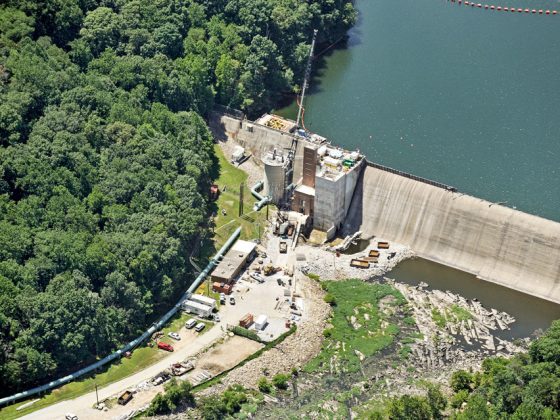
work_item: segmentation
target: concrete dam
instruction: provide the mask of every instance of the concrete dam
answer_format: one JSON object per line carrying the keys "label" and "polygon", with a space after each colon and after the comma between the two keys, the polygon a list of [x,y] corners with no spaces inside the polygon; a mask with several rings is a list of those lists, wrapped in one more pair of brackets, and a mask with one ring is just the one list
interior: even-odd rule
{"label": "concrete dam", "polygon": [[[416,177],[385,169],[379,165],[369,163],[362,166],[346,216],[340,230],[344,236],[360,229],[366,237],[373,235],[410,246],[417,256],[473,274],[481,279],[560,304],[560,223],[555,222],[457,192],[441,184],[424,181]],[[273,146],[288,147],[296,136],[251,122],[237,115],[212,113],[209,124],[217,139],[233,138],[259,158]],[[300,142],[297,147],[294,172],[301,175],[303,148]]]}
{"label": "concrete dam", "polygon": [[482,279],[560,304],[560,224],[483,200],[446,189],[367,165],[357,185],[344,228],[347,232],[358,229],[369,235],[375,235],[410,246],[418,256],[473,274]]}

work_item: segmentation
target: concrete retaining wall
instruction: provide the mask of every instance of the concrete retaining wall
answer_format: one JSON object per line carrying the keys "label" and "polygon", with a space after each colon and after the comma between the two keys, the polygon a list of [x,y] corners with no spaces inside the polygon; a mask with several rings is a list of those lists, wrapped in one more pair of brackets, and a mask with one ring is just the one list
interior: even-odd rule
{"label": "concrete retaining wall", "polygon": [[[229,137],[234,139],[242,146],[253,154],[259,162],[266,153],[276,147],[278,149],[290,149],[294,137],[290,134],[257,124],[247,120],[240,120],[233,116],[226,115],[216,112],[211,112],[209,119],[209,127],[215,137],[220,140],[225,140]],[[298,144],[294,161],[294,175],[293,179],[295,183],[302,177],[303,165],[303,158],[304,142],[299,141]]]}
{"label": "concrete retaining wall", "polygon": [[375,235],[410,246],[417,255],[476,275],[481,278],[538,297],[560,303],[560,224],[466,195],[450,191],[367,165],[359,181],[344,228],[348,232],[359,228],[367,235]]}

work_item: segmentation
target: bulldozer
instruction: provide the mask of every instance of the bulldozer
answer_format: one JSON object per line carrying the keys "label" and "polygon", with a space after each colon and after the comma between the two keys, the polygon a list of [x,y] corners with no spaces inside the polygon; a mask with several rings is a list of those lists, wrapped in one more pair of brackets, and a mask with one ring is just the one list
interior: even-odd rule
{"label": "bulldozer", "polygon": [[279,269],[275,267],[272,264],[268,264],[264,266],[263,271],[264,275],[269,276],[276,273],[276,272],[280,271]]}

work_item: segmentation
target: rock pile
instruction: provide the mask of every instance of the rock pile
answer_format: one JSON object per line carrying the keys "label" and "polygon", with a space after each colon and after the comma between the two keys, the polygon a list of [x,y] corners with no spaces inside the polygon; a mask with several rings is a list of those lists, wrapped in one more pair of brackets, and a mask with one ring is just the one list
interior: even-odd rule
{"label": "rock pile", "polygon": [[412,286],[385,279],[403,294],[410,304],[419,330],[423,338],[411,346],[415,365],[423,370],[432,370],[451,365],[455,369],[477,367],[484,357],[491,355],[507,356],[525,350],[519,346],[498,337],[493,332],[507,329],[516,320],[507,313],[485,308],[476,300],[469,300],[448,291],[428,290],[424,284],[417,286]]}
{"label": "rock pile", "polygon": [[414,256],[411,249],[403,245],[391,243],[390,249],[386,250],[379,250],[380,254],[377,262],[370,262],[370,268],[359,268],[351,267],[350,264],[352,259],[366,258],[370,249],[376,249],[373,241],[370,246],[363,251],[352,254],[339,254],[329,251],[329,247],[325,246],[316,247],[308,245],[298,245],[298,254],[306,255],[306,261],[300,266],[301,272],[314,274],[325,280],[335,280],[353,278],[368,280],[384,275],[395,267],[400,262],[406,259]]}

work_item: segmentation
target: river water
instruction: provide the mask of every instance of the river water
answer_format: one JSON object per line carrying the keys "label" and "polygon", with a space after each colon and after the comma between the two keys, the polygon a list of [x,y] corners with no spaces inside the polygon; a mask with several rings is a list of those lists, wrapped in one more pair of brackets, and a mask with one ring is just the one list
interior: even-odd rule
{"label": "river water", "polygon": [[[441,0],[358,0],[359,22],[350,32],[346,48],[329,51],[318,64],[322,66],[311,85],[311,93],[305,100],[305,127],[329,138],[333,143],[349,149],[359,148],[370,160],[456,187],[463,192],[495,202],[504,202],[520,210],[560,222],[560,33],[560,16],[531,15],[489,11],[454,5]],[[536,328],[547,328],[552,320],[560,317],[560,306],[479,280],[474,276],[421,259],[413,259],[401,264],[388,276],[410,284],[428,283],[431,287],[458,293],[467,298],[478,298],[483,305],[508,312],[518,319],[510,333],[512,337],[528,337]],[[560,10],[560,0],[504,0],[500,5]],[[294,103],[277,113],[295,119],[297,111]]]}
{"label": "river water", "polygon": [[504,339],[531,337],[535,330],[548,328],[553,320],[560,318],[560,306],[556,304],[521,293],[489,282],[483,281],[470,274],[420,258],[415,258],[402,262],[386,276],[395,279],[401,282],[417,286],[421,282],[428,283],[430,289],[448,290],[469,299],[477,298],[484,307],[497,309],[506,312],[515,317],[517,321],[510,326],[510,330],[496,333]]}
{"label": "river water", "polygon": [[[335,144],[351,149],[359,148],[370,160],[456,187],[463,192],[495,202],[506,202],[509,206],[560,222],[560,16],[530,15],[500,12],[455,5],[442,0],[358,0],[359,22],[350,32],[347,48],[337,50],[324,57],[323,67],[311,85],[311,94],[305,100],[305,125],[310,130],[326,136]],[[560,9],[559,0],[492,0],[517,7]],[[293,105],[278,112],[295,119],[296,109]]]}

